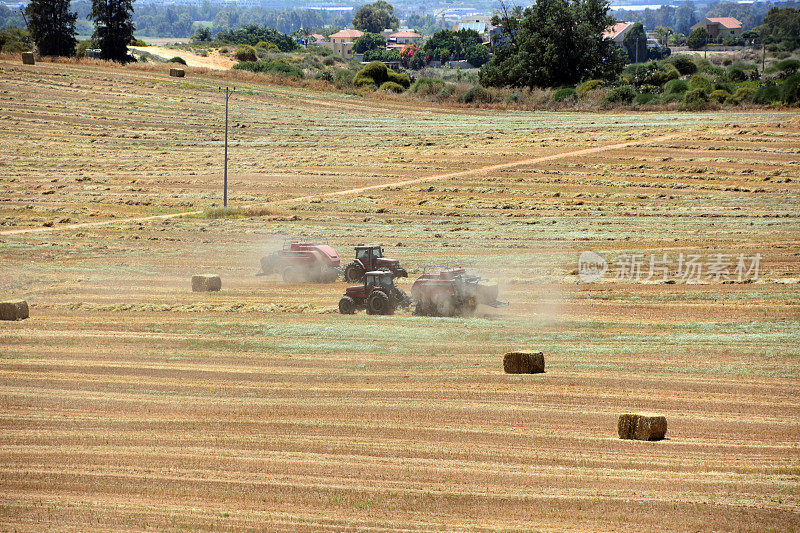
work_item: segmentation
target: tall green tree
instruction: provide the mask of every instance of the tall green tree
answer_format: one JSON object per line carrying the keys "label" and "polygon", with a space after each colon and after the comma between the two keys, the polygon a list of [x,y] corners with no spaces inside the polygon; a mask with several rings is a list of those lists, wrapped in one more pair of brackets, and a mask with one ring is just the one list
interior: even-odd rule
{"label": "tall green tree", "polygon": [[358,54],[363,54],[369,51],[382,49],[386,47],[386,40],[382,35],[374,33],[365,33],[354,41],[352,51]]}
{"label": "tall green tree", "polygon": [[632,63],[646,62],[648,58],[647,41],[647,36],[641,23],[635,23],[625,35],[623,39],[623,46],[627,52],[629,61]]}
{"label": "tall green tree", "polygon": [[132,22],[133,8],[133,0],[92,0],[92,8],[88,18],[96,23],[93,38],[98,44],[101,50],[101,58],[125,63],[133,59],[128,53],[128,45],[133,38],[134,26]]}
{"label": "tall green tree", "polygon": [[40,54],[44,56],[74,56],[77,42],[75,36],[76,32],[75,27],[77,13],[70,12],[70,0],[31,0],[25,10],[28,22],[28,28]]}
{"label": "tall green tree", "polygon": [[710,39],[710,34],[706,29],[701,27],[694,30],[691,33],[687,38],[686,42],[687,46],[690,50],[698,50],[702,49],[706,46]]}
{"label": "tall green tree", "polygon": [[481,68],[480,77],[481,83],[488,86],[537,87],[548,87],[572,85],[587,79],[612,79],[622,70],[625,60],[624,53],[609,39],[602,38],[604,30],[615,23],[615,19],[608,14],[609,5],[606,0],[537,0],[533,6],[526,8],[521,21],[505,15],[498,21],[503,25],[504,34],[494,48],[494,55],[490,62]]}
{"label": "tall green tree", "polygon": [[388,3],[382,0],[378,0],[372,4],[367,4],[361,7],[354,15],[352,23],[353,28],[357,29],[366,33],[380,33],[385,29],[391,28],[396,29],[399,25],[399,20],[394,14],[394,7]]}

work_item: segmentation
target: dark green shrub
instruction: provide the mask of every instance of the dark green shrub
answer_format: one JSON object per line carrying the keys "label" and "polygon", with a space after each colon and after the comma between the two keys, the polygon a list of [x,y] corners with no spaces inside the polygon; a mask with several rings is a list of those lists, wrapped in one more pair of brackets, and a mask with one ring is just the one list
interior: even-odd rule
{"label": "dark green shrub", "polygon": [[638,105],[657,104],[660,102],[658,95],[651,93],[640,93],[642,94],[637,94],[633,101],[633,103]]}
{"label": "dark green shrub", "polygon": [[143,47],[147,47],[147,43],[143,40],[135,38],[132,38],[129,44],[129,46]]}
{"label": "dark green shrub", "polygon": [[333,83],[339,88],[349,87],[353,85],[353,81],[355,74],[351,70],[347,69],[337,69],[333,76]]}
{"label": "dark green shrub", "polygon": [[233,66],[234,69],[250,71],[251,72],[269,74],[287,77],[305,78],[302,70],[296,66],[291,64],[284,60],[278,59],[279,60],[253,62],[247,61],[240,62]]}
{"label": "dark green shrub", "polygon": [[184,65],[186,65],[186,62],[183,58],[176,56],[172,58],[167,62],[174,63],[178,63]]}
{"label": "dark green shrub", "polygon": [[672,80],[664,84],[663,89],[664,94],[682,94],[688,91],[689,87],[688,83],[683,80]]}
{"label": "dark green shrub", "polygon": [[747,79],[747,76],[742,68],[738,66],[730,66],[725,77],[729,80],[736,83],[748,80]]}
{"label": "dark green shrub", "polygon": [[492,99],[490,93],[480,86],[476,86],[458,95],[457,100],[460,103],[490,103]]}
{"label": "dark green shrub", "polygon": [[357,73],[356,77],[371,78],[375,83],[380,84],[388,80],[388,69],[384,63],[377,61],[373,61],[366,65]]}
{"label": "dark green shrub", "polygon": [[795,105],[800,103],[800,73],[796,73],[786,79],[781,86],[781,98],[784,104],[791,105]]}
{"label": "dark green shrub", "polygon": [[719,89],[715,90],[708,95],[709,101],[720,104],[725,103],[730,98],[731,94],[729,91]]}
{"label": "dark green shrub", "polygon": [[253,62],[257,60],[256,50],[253,46],[245,45],[239,45],[235,53],[235,58],[240,61]]}
{"label": "dark green shrub", "polygon": [[327,70],[323,70],[316,74],[314,78],[318,80],[321,80],[329,82],[333,82],[333,74],[331,71]]}
{"label": "dark green shrub", "polygon": [[679,77],[679,72],[674,68],[663,63],[652,62],[647,64],[637,64],[629,65],[623,70],[622,77],[635,87],[641,87],[646,85],[653,86],[660,86],[671,79],[675,79]]}
{"label": "dark green shrub", "polygon": [[625,104],[630,104],[636,96],[636,93],[633,87],[629,85],[624,85],[614,89],[607,95],[603,101],[606,104],[618,103]]}
{"label": "dark green shrub", "polygon": [[800,60],[794,59],[785,59],[776,63],[767,70],[770,72],[781,72],[792,73],[800,69]]}
{"label": "dark green shrub", "polygon": [[579,98],[584,98],[588,93],[592,91],[603,87],[604,83],[602,80],[592,79],[594,80],[588,80],[580,84],[576,88],[576,93]]}
{"label": "dark green shrub", "polygon": [[427,95],[433,95],[439,92],[445,84],[442,80],[424,77],[422,77],[416,80],[412,88],[412,92]]}
{"label": "dark green shrub", "polygon": [[703,110],[709,107],[709,99],[707,94],[701,87],[687,91],[682,102],[681,109],[693,111]]}
{"label": "dark green shrub", "polygon": [[401,85],[395,82],[391,81],[387,81],[382,84],[379,88],[379,90],[388,91],[399,94],[405,91],[405,88]]}
{"label": "dark green shrub", "polygon": [[436,97],[439,101],[442,101],[448,99],[452,96],[455,91],[455,86],[452,84],[446,84],[437,92]]}
{"label": "dark green shrub", "polygon": [[666,104],[676,102],[681,102],[685,93],[671,93],[669,94],[665,94],[661,96],[660,100],[662,104]]}
{"label": "dark green shrub", "polygon": [[714,90],[713,83],[709,79],[699,75],[694,75],[689,82],[689,89],[692,90],[701,89],[704,93],[708,94]]}
{"label": "dark green shrub", "polygon": [[697,66],[689,57],[681,55],[676,56],[672,56],[668,61],[670,63],[676,68],[681,75],[690,75],[696,73],[698,69]]}
{"label": "dark green shrub", "polygon": [[409,88],[411,84],[410,79],[407,74],[397,72],[391,69],[387,69],[387,81],[395,83],[403,87],[404,90]]}
{"label": "dark green shrub", "polygon": [[731,104],[738,105],[744,102],[748,102],[752,100],[752,98],[756,91],[756,89],[749,87],[740,87],[728,98],[727,103]]}
{"label": "dark green shrub", "polygon": [[556,102],[560,102],[569,99],[577,99],[577,94],[576,89],[572,88],[563,88],[556,91],[553,96],[553,100]]}
{"label": "dark green shrub", "polygon": [[752,101],[757,104],[767,105],[781,101],[781,91],[779,87],[774,85],[769,85],[767,86],[763,86],[758,89],[752,97]]}
{"label": "dark green shrub", "polygon": [[374,79],[359,72],[359,73],[355,75],[352,82],[354,87],[371,87],[377,90],[378,82]]}

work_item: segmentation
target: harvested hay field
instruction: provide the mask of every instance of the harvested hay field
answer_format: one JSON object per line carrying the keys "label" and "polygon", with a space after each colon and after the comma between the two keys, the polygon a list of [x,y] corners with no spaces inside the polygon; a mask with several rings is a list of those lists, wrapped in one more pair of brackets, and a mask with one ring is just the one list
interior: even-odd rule
{"label": "harvested hay field", "polygon": [[[29,320],[0,323],[0,512],[4,529],[445,530],[716,530],[797,530],[800,504],[800,240],[800,118],[789,112],[610,114],[529,113],[428,108],[394,99],[383,102],[237,80],[231,104],[230,205],[266,207],[237,216],[205,217],[202,212],[221,203],[222,101],[216,91],[226,73],[197,72],[182,80],[146,67],[40,63],[25,67],[18,61],[0,61],[0,149],[3,153],[0,198],[0,299],[25,298],[32,308]],[[340,316],[335,309],[346,283],[291,285],[255,275],[261,257],[287,235],[329,240],[347,260],[361,241],[383,243],[410,271],[405,290],[431,259],[465,263],[498,282],[505,309],[482,309],[470,318]],[[650,256],[740,254],[761,256],[758,280],[647,278]],[[618,415],[627,412],[658,412],[669,420],[669,436],[656,444],[618,439]],[[497,362],[512,348],[530,346],[547,353],[547,372],[534,378],[501,373]],[[610,259],[608,276],[590,283],[580,281],[577,257],[588,249]],[[226,282],[220,293],[189,292],[187,280],[195,272],[217,272]],[[640,280],[616,275],[622,254],[647,257]]]}

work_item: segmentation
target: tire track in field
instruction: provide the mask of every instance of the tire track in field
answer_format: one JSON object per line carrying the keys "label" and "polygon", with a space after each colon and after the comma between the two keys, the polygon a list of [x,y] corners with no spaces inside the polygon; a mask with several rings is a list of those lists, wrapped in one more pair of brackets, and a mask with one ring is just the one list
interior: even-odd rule
{"label": "tire track in field", "polygon": [[[476,175],[572,157],[594,154],[607,151],[615,150],[657,142],[669,141],[686,135],[686,131],[649,138],[565,152],[475,168],[430,176],[396,181],[336,191],[301,196],[271,201],[256,205],[258,207],[306,201],[315,198],[343,196],[394,187],[400,187],[422,183]],[[184,212],[128,218],[113,219],[104,221],[90,222],[48,227],[19,229],[1,231],[0,235],[5,236],[73,230],[131,223],[165,220],[181,217],[201,214],[204,210],[197,210]]]}

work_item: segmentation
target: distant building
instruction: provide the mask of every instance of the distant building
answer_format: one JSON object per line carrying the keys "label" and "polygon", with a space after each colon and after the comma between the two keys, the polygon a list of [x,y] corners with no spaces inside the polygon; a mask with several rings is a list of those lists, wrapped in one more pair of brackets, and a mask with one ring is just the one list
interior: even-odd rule
{"label": "distant building", "polygon": [[323,46],[333,49],[334,54],[346,59],[355,59],[353,51],[353,42],[323,42],[322,45]]}
{"label": "distant building", "polygon": [[623,41],[626,33],[633,27],[634,23],[630,22],[619,21],[615,24],[607,28],[603,33],[603,39],[610,39],[619,46],[623,46]]}
{"label": "distant building", "polygon": [[483,36],[486,34],[487,30],[491,25],[491,15],[475,15],[471,16],[464,16],[456,26],[456,31],[465,30],[472,30],[476,31]]}
{"label": "distant building", "polygon": [[419,44],[423,36],[413,31],[399,31],[389,35],[387,39],[388,45],[395,44],[399,45],[414,44]]}
{"label": "distant building", "polygon": [[690,28],[693,31],[700,28],[705,28],[713,39],[726,36],[740,35],[742,31],[742,24],[736,19],[732,17],[722,17],[720,18],[705,18]]}
{"label": "distant building", "polygon": [[346,29],[330,35],[330,42],[335,44],[338,43],[351,43],[363,35],[364,33],[358,30],[352,29]]}

